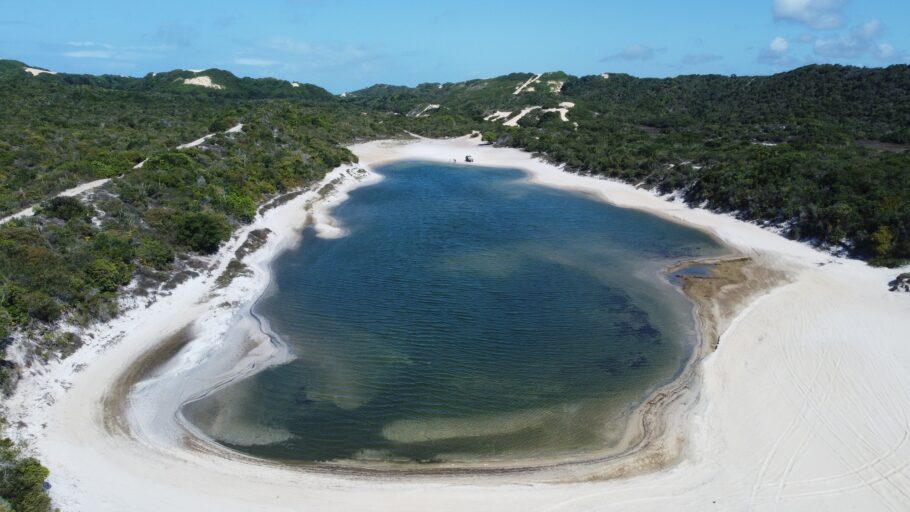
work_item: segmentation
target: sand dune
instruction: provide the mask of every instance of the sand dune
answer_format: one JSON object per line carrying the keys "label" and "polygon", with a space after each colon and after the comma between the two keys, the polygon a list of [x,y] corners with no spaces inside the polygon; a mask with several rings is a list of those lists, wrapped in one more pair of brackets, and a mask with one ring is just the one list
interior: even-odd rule
{"label": "sand dune", "polygon": [[58,72],[48,70],[30,67],[25,67],[24,70],[31,75],[36,76],[43,74],[49,74],[54,75]]}
{"label": "sand dune", "polygon": [[224,89],[224,86],[213,82],[209,76],[202,75],[204,76],[195,76],[197,77],[183,79],[182,83],[189,85],[195,85],[215,89]]}
{"label": "sand dune", "polygon": [[529,113],[542,107],[538,106],[529,106],[531,107],[526,107],[519,112],[518,114],[504,122],[503,125],[506,126],[519,127],[518,122]]}
{"label": "sand dune", "polygon": [[570,109],[576,105],[572,102],[561,102],[559,108],[551,108],[541,110],[544,112],[558,112],[560,115],[560,119],[564,122],[568,122],[569,120],[567,116]]}
{"label": "sand dune", "polygon": [[511,115],[512,111],[498,111],[484,117],[484,120],[489,121],[494,121],[502,119],[507,119]]}
{"label": "sand dune", "polygon": [[413,117],[421,117],[427,115],[428,111],[435,110],[440,108],[440,104],[429,104]]}

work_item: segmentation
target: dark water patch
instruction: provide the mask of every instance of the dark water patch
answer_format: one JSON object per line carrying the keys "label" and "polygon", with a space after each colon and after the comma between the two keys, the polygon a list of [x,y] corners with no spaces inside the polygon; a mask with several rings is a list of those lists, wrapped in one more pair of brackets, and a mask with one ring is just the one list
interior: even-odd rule
{"label": "dark water patch", "polygon": [[670,274],[669,281],[676,286],[682,286],[685,277],[707,278],[711,276],[713,264],[705,263],[692,263],[673,270]]}
{"label": "dark water patch", "polygon": [[618,443],[633,405],[678,374],[691,352],[695,337],[690,304],[658,275],[673,261],[719,254],[721,249],[707,234],[639,212],[617,208],[579,194],[528,184],[520,171],[409,162],[381,168],[385,181],[355,191],[333,214],[350,232],[342,239],[319,239],[312,230],[305,232],[300,245],[274,261],[272,287],[256,308],[298,356],[294,362],[265,371],[187,409],[186,416],[217,438],[235,422],[252,433],[254,424],[269,432],[287,432],[278,443],[250,446],[236,433],[219,437],[226,445],[262,457],[305,462],[342,460],[436,462],[535,458],[581,454]]}

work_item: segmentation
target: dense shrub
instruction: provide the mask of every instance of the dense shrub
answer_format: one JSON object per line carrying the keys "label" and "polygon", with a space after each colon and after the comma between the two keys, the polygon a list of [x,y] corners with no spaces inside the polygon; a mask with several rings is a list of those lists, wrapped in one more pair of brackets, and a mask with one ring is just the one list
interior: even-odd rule
{"label": "dense shrub", "polygon": [[182,213],[176,214],[171,218],[174,228],[173,236],[176,243],[189,248],[194,251],[204,254],[210,254],[216,252],[221,242],[227,239],[230,235],[232,230],[230,225],[223,215],[210,212],[197,212],[195,213]]}
{"label": "dense shrub", "polygon": [[0,500],[0,506],[8,506],[16,512],[48,512],[50,508],[50,499],[44,489],[44,483],[49,474],[48,470],[40,464],[39,460],[29,457],[22,457],[19,451],[9,439],[1,439],[0,444]]}
{"label": "dense shrub", "polygon": [[138,250],[138,255],[142,264],[158,270],[166,270],[170,267],[174,259],[174,249],[165,241],[147,236],[143,238]]}
{"label": "dense shrub", "polygon": [[82,203],[78,198],[72,197],[55,197],[42,204],[41,209],[45,215],[67,221],[76,218],[88,218],[92,211]]}

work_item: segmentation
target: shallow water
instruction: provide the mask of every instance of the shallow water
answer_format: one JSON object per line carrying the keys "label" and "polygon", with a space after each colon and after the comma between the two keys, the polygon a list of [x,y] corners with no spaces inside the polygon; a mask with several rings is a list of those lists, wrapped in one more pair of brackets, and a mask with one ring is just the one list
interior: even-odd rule
{"label": "shallow water", "polygon": [[684,282],[684,278],[687,277],[706,278],[711,276],[713,264],[704,263],[692,263],[684,266],[673,271],[669,277],[671,283],[678,286],[682,286]]}
{"label": "shallow water", "polygon": [[262,457],[305,462],[354,459],[376,461],[473,461],[571,456],[601,450],[618,443],[630,411],[652,389],[671,380],[682,368],[696,340],[690,304],[659,272],[675,260],[719,254],[723,249],[701,232],[639,212],[614,207],[580,194],[528,184],[522,171],[406,161],[379,169],[386,180],[357,190],[332,213],[350,234],[340,239],[321,239],[308,229],[299,246],[278,257],[273,265],[273,283],[255,308],[298,357],[291,363],[271,369],[186,407],[187,417],[208,434],[230,447]]}

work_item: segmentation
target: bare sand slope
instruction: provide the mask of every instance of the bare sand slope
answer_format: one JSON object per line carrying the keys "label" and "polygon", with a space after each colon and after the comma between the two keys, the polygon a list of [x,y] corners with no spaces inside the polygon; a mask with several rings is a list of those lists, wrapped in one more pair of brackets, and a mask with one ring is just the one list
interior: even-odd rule
{"label": "bare sand slope", "polygon": [[[10,402],[11,419],[25,424],[13,433],[30,441],[51,470],[52,496],[66,511],[331,510],[427,511],[482,510],[568,511],[575,510],[797,510],[910,510],[910,294],[888,293],[886,284],[896,271],[870,268],[861,262],[836,258],[730,217],[687,207],[624,184],[568,174],[519,151],[478,146],[477,139],[381,141],[351,147],[366,167],[398,159],[422,159],[450,162],[470,154],[478,164],[524,168],[535,182],[576,190],[628,207],[636,207],[708,230],[739,250],[787,272],[791,281],[758,298],[735,317],[721,336],[718,350],[704,361],[699,399],[682,410],[670,427],[684,443],[682,460],[666,469],[610,479],[553,483],[568,473],[527,475],[379,478],[295,470],[183,443],[179,432],[160,432],[173,423],[161,403],[128,403],[130,408],[145,412],[129,436],[111,429],[104,419],[103,400],[122,372],[145,351],[192,320],[210,345],[190,349],[177,359],[216,357],[218,331],[261,290],[262,266],[284,244],[290,243],[305,214],[303,197],[265,213],[252,227],[269,227],[277,233],[260,257],[255,276],[240,279],[225,290],[212,292],[212,275],[191,280],[151,307],[136,310],[96,330],[93,342],[69,359],[34,371]],[[221,269],[244,233],[218,255]],[[190,374],[172,374],[167,380],[192,386]],[[316,223],[332,225],[325,214]]]}

